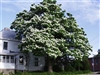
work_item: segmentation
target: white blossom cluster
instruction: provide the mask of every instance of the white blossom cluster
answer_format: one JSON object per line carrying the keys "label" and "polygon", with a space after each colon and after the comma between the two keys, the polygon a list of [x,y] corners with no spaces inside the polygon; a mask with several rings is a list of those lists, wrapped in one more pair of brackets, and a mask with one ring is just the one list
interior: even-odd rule
{"label": "white blossom cluster", "polygon": [[[61,11],[60,5],[55,4],[51,3],[47,3],[45,2],[37,5],[33,4],[32,4],[29,11],[24,10],[24,11],[18,14],[14,22],[12,23],[11,28],[16,30],[17,38],[21,40],[21,38],[20,36],[24,37],[24,41],[23,39],[20,45],[23,48],[20,48],[24,51],[32,52],[37,55],[48,55],[49,57],[56,58],[59,56],[68,55],[73,57],[77,59],[82,59],[83,56],[88,56],[91,49],[91,47],[89,43],[88,44],[88,40],[85,36],[85,34],[82,28],[79,28],[76,22],[76,21],[72,15],[67,13],[68,16],[66,16],[64,11],[62,9]],[[70,48],[73,47],[73,49]]]}

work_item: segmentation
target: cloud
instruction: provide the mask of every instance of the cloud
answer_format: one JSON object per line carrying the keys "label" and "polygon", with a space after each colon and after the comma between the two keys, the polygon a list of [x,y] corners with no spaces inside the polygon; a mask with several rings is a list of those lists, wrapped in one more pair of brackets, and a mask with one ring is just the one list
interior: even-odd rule
{"label": "cloud", "polygon": [[[78,1],[74,0],[69,1],[71,0],[58,0],[56,1],[60,4],[62,4],[62,9],[63,9],[67,10],[65,11],[68,12],[72,13],[75,17],[77,19],[82,19],[82,20],[90,23],[93,24],[97,21],[100,20],[100,13],[99,15],[100,11],[100,5],[99,0],[76,0]],[[27,0],[29,1],[23,0],[2,0],[2,5],[5,5],[3,8],[4,11],[11,12],[12,12],[16,11],[14,12],[18,11],[29,10],[31,4],[34,3],[38,3],[42,1],[43,0]],[[9,4],[11,6],[12,4],[12,7],[9,7]]]}
{"label": "cloud", "polygon": [[43,0],[41,0],[1,0],[1,2],[39,2]]}
{"label": "cloud", "polygon": [[15,11],[9,8],[3,8],[4,11],[11,12],[15,12]]}
{"label": "cloud", "polygon": [[30,7],[32,3],[36,3],[42,1],[40,0],[36,1],[38,0],[27,0],[29,1],[23,0],[3,0],[1,1],[2,3],[2,10],[6,11],[7,12],[15,12],[19,11],[28,10]]}
{"label": "cloud", "polygon": [[100,4],[97,0],[93,1],[95,0],[80,0],[82,1],[79,0],[75,1],[77,0],[68,1],[70,0],[64,1],[64,0],[60,3],[62,3],[62,8],[67,10],[66,11],[66,12],[70,12],[70,13],[74,14],[74,16],[78,19],[83,19],[81,20],[86,21],[92,24],[94,24],[96,21],[100,20]]}
{"label": "cloud", "polygon": [[17,9],[18,10],[20,11],[27,10],[30,8],[31,3],[29,2],[17,2],[11,5],[14,5]]}

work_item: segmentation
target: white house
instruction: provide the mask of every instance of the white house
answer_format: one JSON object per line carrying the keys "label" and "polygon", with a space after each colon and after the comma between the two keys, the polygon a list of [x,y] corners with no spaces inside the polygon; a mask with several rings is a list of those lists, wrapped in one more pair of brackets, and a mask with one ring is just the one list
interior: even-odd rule
{"label": "white house", "polygon": [[0,72],[5,73],[13,72],[14,74],[14,71],[19,70],[21,71],[25,70],[30,71],[42,71],[44,69],[45,63],[45,58],[43,57],[34,56],[32,53],[27,54],[29,55],[27,61],[28,61],[26,64],[26,58],[24,54],[20,52],[19,48],[18,50],[18,45],[20,42],[20,41],[15,39],[15,34],[16,36],[15,32],[10,30],[11,29],[5,28],[1,31],[0,32]]}

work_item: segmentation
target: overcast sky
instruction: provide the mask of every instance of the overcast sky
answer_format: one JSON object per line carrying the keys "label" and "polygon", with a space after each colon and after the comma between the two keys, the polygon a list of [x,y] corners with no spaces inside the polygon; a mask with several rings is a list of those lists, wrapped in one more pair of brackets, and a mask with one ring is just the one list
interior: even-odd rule
{"label": "overcast sky", "polygon": [[[73,14],[73,15],[75,18],[79,26],[79,27],[83,27],[85,32],[86,32],[88,38],[90,43],[93,47],[92,50],[93,48],[93,52],[90,54],[97,54],[97,51],[100,47],[100,43],[99,45],[100,39],[100,30],[99,32],[100,24],[100,1],[98,0],[57,0],[58,5],[59,4],[62,4],[61,8],[64,10],[66,10],[67,14],[68,12],[72,14]],[[25,10],[29,10],[31,4],[34,3],[38,4],[38,3],[42,1],[43,0],[26,0],[28,1],[24,0],[0,0],[1,1],[0,4],[0,30],[1,30],[5,27],[10,27],[11,24],[14,20],[16,16],[16,14],[17,14],[22,11]]]}

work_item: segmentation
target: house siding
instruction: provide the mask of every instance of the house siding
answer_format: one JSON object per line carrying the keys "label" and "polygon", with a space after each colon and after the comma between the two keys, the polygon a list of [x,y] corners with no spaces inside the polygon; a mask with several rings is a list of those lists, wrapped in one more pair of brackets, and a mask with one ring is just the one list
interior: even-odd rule
{"label": "house siding", "polygon": [[[28,64],[30,65],[27,65],[27,70],[32,71],[40,71],[44,69],[45,63],[45,58],[43,57],[34,56],[32,53],[29,53],[29,57],[28,62],[29,60]],[[35,66],[34,60],[35,62],[34,58],[37,57],[39,59],[38,63],[39,61],[38,66]]]}
{"label": "house siding", "polygon": [[[90,67],[91,71],[100,71],[100,57],[91,57],[93,58],[89,58]],[[94,60],[94,64],[93,62]]]}
{"label": "house siding", "polygon": [[[0,61],[0,72],[6,73],[10,72],[14,73],[15,70],[21,71],[25,70],[30,71],[42,71],[44,69],[45,63],[45,59],[46,58],[42,57],[34,56],[33,53],[26,54],[28,55],[28,59],[27,60],[26,58],[24,54],[20,52],[19,48],[18,50],[18,44],[21,42],[19,41],[14,38],[15,36],[15,32],[14,31],[6,30],[2,30],[0,33],[0,55],[3,56],[14,56],[14,61],[15,62],[11,63],[11,59],[10,57],[9,60],[10,62],[6,62]],[[8,46],[7,50],[4,50],[3,48],[3,44],[4,42],[8,42]],[[38,66],[35,66],[34,63],[35,62],[34,58],[37,57],[39,60]],[[19,58],[20,56],[24,56],[24,57],[23,61],[24,60],[23,64],[20,64],[19,61],[20,59]],[[7,61],[6,59],[5,61]],[[26,59],[27,61],[26,63]],[[3,60],[3,57],[2,58]]]}
{"label": "house siding", "polygon": [[[0,40],[0,53],[10,53],[10,51],[19,52],[18,46],[19,42],[6,40]],[[4,42],[8,42],[8,46],[7,50],[4,50],[3,48],[3,44]]]}

